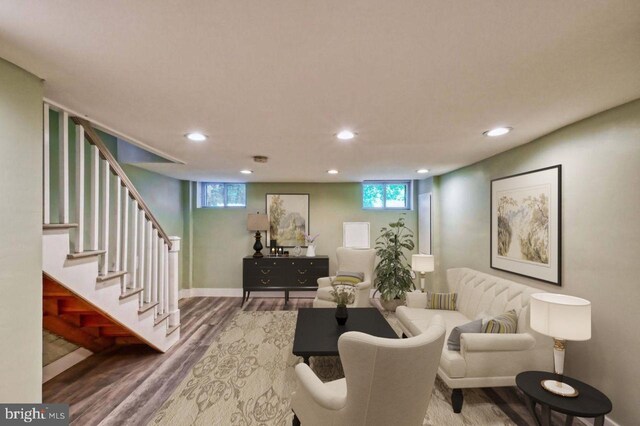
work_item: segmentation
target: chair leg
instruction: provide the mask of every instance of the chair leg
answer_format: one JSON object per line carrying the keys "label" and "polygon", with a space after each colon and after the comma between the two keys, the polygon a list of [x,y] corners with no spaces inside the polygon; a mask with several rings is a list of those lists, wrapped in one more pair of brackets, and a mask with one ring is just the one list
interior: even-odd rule
{"label": "chair leg", "polygon": [[463,405],[463,394],[462,389],[457,388],[459,389],[453,389],[452,391],[451,400],[452,406],[454,413],[460,413]]}
{"label": "chair leg", "polygon": [[292,422],[292,426],[300,426],[301,424],[301,423],[296,414],[294,412],[294,417]]}

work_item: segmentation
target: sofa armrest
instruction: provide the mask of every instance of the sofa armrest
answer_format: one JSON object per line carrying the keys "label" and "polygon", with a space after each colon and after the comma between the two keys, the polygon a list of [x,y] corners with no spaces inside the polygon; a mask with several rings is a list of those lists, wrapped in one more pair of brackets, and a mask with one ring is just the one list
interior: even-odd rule
{"label": "sofa armrest", "polygon": [[369,281],[364,281],[355,285],[354,288],[357,290],[363,290],[371,288],[371,282]]}
{"label": "sofa armrest", "polygon": [[461,347],[461,353],[464,357],[465,352],[486,352],[509,351],[525,351],[531,349],[535,346],[536,342],[535,338],[529,333],[498,334],[496,333],[462,333],[460,345]]}
{"label": "sofa armrest", "polygon": [[301,363],[296,365],[295,369],[298,385],[299,388],[303,388],[306,393],[319,405],[326,409],[333,410],[338,410],[344,407],[346,403],[346,394],[342,395],[332,392],[327,385],[320,380],[307,364]]}
{"label": "sofa armrest", "polygon": [[335,276],[330,276],[332,277],[326,277],[318,278],[317,280],[318,286],[319,288],[331,286],[331,284]]}

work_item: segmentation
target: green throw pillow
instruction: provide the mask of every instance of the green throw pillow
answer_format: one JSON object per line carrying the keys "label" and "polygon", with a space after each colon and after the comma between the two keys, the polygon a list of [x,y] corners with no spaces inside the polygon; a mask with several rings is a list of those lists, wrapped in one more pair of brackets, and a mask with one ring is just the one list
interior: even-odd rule
{"label": "green throw pillow", "polygon": [[511,310],[491,319],[484,325],[483,330],[484,333],[499,333],[503,334],[510,333],[517,333],[517,327],[518,317],[515,310]]}
{"label": "green throw pillow", "polygon": [[364,273],[356,272],[338,271],[335,277],[332,282],[332,285],[339,285],[337,284],[354,286],[356,285],[364,280]]}
{"label": "green throw pillow", "polygon": [[450,310],[457,311],[456,301],[457,303],[457,293],[428,293],[429,309]]}

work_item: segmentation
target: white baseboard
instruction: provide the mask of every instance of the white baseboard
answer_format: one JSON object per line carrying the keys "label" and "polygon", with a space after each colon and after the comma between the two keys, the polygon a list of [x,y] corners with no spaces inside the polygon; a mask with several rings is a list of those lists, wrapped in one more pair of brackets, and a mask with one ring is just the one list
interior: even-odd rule
{"label": "white baseboard", "polygon": [[78,349],[43,367],[42,383],[44,383],[50,380],[93,354],[92,352],[84,348],[78,348]]}
{"label": "white baseboard", "polygon": [[[179,299],[195,297],[236,297],[240,298],[243,296],[243,292],[242,288],[193,288],[189,289],[180,289]],[[251,297],[272,298],[284,298],[284,291],[251,291]],[[311,291],[289,291],[290,298],[315,298],[315,293]]]}

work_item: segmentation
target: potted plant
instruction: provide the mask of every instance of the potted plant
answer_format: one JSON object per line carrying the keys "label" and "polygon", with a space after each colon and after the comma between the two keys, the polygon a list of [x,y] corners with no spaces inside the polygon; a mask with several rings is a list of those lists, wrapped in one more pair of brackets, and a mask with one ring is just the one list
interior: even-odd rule
{"label": "potted plant", "polygon": [[332,284],[333,289],[330,294],[331,294],[337,306],[336,307],[335,317],[339,325],[344,325],[348,318],[348,314],[347,305],[354,303],[355,299],[355,294],[352,287],[340,284],[337,285],[333,283]]}
{"label": "potted plant", "polygon": [[374,283],[376,289],[380,294],[381,303],[384,309],[390,311],[395,311],[398,306],[404,303],[407,292],[415,288],[412,271],[404,251],[411,252],[414,248],[413,233],[405,224],[404,218],[400,217],[396,222],[389,223],[389,227],[381,227],[381,234],[376,240],[376,253],[380,260],[376,267],[376,277]]}

